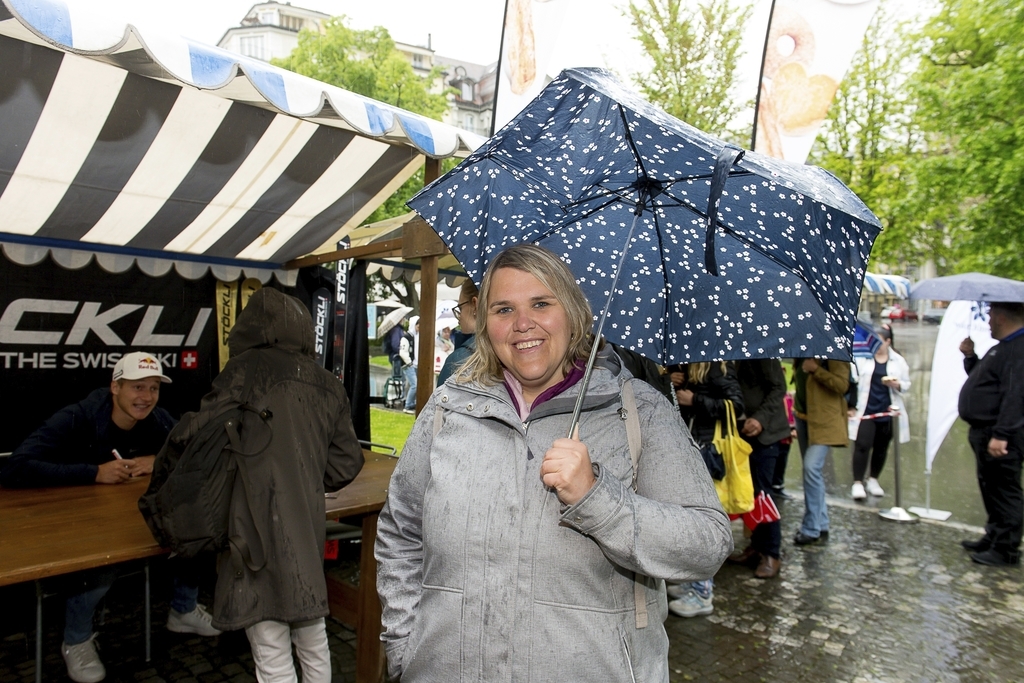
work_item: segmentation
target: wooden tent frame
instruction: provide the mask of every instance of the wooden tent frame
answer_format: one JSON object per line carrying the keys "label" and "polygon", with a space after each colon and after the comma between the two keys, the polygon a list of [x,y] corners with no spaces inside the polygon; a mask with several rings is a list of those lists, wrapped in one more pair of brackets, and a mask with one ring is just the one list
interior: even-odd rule
{"label": "wooden tent frame", "polygon": [[[401,257],[405,259],[420,259],[421,267],[420,311],[435,311],[437,302],[438,268],[439,258],[449,253],[446,246],[428,224],[417,216],[404,223],[402,237],[377,243],[298,258],[284,264],[284,269],[296,269],[338,260]],[[416,414],[418,415],[429,399],[433,389],[433,363],[417,363],[417,381]],[[417,358],[434,358],[435,315],[421,316],[419,344]],[[425,162],[424,179],[425,186],[440,177],[440,159],[427,158]]]}

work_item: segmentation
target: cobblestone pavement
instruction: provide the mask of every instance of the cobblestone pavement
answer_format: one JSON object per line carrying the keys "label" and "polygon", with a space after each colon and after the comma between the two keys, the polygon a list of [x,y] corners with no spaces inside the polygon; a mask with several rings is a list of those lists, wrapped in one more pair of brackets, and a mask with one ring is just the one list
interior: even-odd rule
{"label": "cobblestone pavement", "polygon": [[[714,612],[710,616],[685,619],[669,615],[671,681],[890,683],[913,682],[1024,682],[1024,576],[1020,567],[993,568],[972,564],[958,541],[976,536],[980,530],[955,525],[931,523],[904,525],[888,522],[860,506],[830,500],[831,540],[799,549],[791,543],[803,508],[799,499],[784,507],[782,575],[768,582],[755,579],[747,568],[725,566],[716,578]],[[243,632],[233,632],[211,639],[171,634],[161,627],[167,608],[158,565],[154,567],[153,661],[145,663],[139,577],[121,579],[111,592],[106,620],[100,628],[101,655],[108,666],[108,681],[132,683],[253,683],[253,664]],[[34,675],[34,588],[29,584],[0,589],[0,683],[31,683]],[[45,600],[44,681],[67,681],[59,649],[63,606],[58,598]],[[337,622],[328,620],[335,683],[354,681],[354,632]],[[736,526],[737,548],[746,545]]]}
{"label": "cobblestone pavement", "polygon": [[[995,568],[973,564],[958,541],[979,536],[982,530],[960,525],[928,523],[905,525],[887,521],[861,506],[830,500],[831,533],[829,541],[800,548],[791,543],[804,508],[798,499],[783,508],[783,555],[781,576],[769,581],[754,579],[750,569],[726,565],[716,577],[713,614],[684,620],[671,614],[666,625],[671,643],[670,668],[672,681],[790,682],[801,681],[859,683],[1024,681],[1024,588],[1021,567]],[[736,547],[747,546],[737,528]]]}

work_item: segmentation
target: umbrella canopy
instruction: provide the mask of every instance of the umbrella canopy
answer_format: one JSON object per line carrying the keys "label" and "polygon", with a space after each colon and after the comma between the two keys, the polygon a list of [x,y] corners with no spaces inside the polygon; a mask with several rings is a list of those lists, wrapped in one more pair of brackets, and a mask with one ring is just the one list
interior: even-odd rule
{"label": "umbrella canopy", "polygon": [[859,321],[856,323],[853,344],[853,355],[856,357],[872,357],[882,345],[882,339],[868,326]]}
{"label": "umbrella canopy", "polygon": [[865,289],[871,292],[879,294],[889,294],[901,298],[908,298],[910,294],[911,284],[909,279],[904,277],[892,275],[882,275],[869,272],[865,272],[864,285]]}
{"label": "umbrella canopy", "polygon": [[[612,301],[604,334],[610,340],[664,363],[727,359],[812,356],[849,359],[866,262],[880,225],[868,208],[834,176],[816,167],[797,165],[736,149],[658,110],[600,69],[576,69],[563,72],[515,119],[457,167],[425,189],[408,204],[434,228],[478,284],[491,259],[504,248],[522,242],[537,243],[559,254],[573,271],[596,312]],[[621,281],[612,285],[621,263]]]}
{"label": "umbrella canopy", "polygon": [[398,324],[407,315],[413,310],[410,306],[401,306],[389,312],[382,320],[378,328],[378,338],[380,338]]}
{"label": "umbrella canopy", "polygon": [[910,299],[922,299],[944,301],[964,300],[969,301],[1004,302],[1024,302],[1024,282],[981,273],[967,273],[957,275],[933,278],[922,281],[914,285],[910,294]]}

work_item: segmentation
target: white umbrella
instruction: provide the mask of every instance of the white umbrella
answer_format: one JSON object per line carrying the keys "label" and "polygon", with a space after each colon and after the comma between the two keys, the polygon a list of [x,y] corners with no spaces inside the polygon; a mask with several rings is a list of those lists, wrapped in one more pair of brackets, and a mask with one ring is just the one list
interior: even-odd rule
{"label": "white umbrella", "polygon": [[411,307],[401,306],[388,313],[382,320],[378,328],[378,332],[377,337],[380,338],[398,324],[409,313],[413,310]]}

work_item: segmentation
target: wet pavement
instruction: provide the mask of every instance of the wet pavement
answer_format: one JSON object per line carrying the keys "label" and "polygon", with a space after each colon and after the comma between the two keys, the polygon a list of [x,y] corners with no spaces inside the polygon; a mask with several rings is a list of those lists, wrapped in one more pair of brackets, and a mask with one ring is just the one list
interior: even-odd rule
{"label": "wet pavement", "polygon": [[[994,568],[972,564],[958,541],[980,535],[980,529],[959,524],[926,522],[909,526],[885,521],[869,508],[830,498],[831,532],[829,541],[799,549],[790,542],[802,513],[801,500],[788,501],[783,507],[783,562],[781,576],[768,582],[753,578],[751,570],[726,565],[716,578],[713,614],[689,619],[670,616],[666,626],[670,639],[671,681],[891,683],[1024,681],[1024,575],[1020,567]],[[167,608],[165,590],[160,590],[162,567],[154,562],[153,661],[144,662],[140,578],[127,577],[114,584],[100,638],[109,681],[137,683],[250,683],[255,680],[245,634],[234,632],[210,639],[170,634],[161,627]],[[34,588],[26,584],[0,589],[0,683],[31,683],[34,675]],[[45,681],[67,681],[59,652],[62,603],[57,597],[44,601],[47,622],[44,671]],[[354,681],[354,633],[344,625],[328,619],[335,683]],[[740,526],[734,527],[738,547],[745,547]]]}

